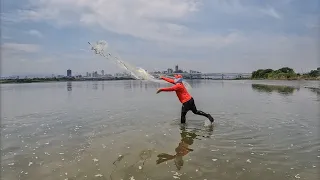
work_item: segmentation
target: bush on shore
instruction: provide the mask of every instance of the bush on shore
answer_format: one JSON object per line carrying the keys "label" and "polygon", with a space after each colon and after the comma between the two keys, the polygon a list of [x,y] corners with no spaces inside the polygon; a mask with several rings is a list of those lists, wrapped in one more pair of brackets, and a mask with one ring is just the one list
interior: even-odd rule
{"label": "bush on shore", "polygon": [[320,71],[318,70],[313,70],[308,73],[304,74],[295,73],[295,72],[292,68],[286,67],[284,67],[277,70],[269,69],[258,69],[257,71],[253,71],[252,74],[252,79],[270,79],[285,80],[289,80],[308,79],[314,79],[319,80],[320,78]]}

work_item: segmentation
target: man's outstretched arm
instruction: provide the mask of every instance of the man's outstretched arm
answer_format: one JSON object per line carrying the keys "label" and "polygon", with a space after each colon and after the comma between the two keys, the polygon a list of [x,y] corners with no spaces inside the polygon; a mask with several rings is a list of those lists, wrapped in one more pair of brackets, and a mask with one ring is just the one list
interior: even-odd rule
{"label": "man's outstretched arm", "polygon": [[178,84],[175,85],[171,87],[165,88],[161,88],[156,92],[158,93],[164,91],[177,91],[181,86]]}
{"label": "man's outstretched arm", "polygon": [[161,76],[160,78],[163,80],[164,80],[170,83],[175,84],[174,81],[174,79],[169,78]]}

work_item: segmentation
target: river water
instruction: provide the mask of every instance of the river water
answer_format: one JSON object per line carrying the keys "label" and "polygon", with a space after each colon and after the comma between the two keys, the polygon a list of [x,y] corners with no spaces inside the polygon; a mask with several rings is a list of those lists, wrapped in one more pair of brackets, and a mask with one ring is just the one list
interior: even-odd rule
{"label": "river water", "polygon": [[320,158],[319,111],[320,93],[304,88],[304,86],[319,86],[319,82],[311,81],[231,81],[194,80],[189,82],[193,88],[190,91],[194,98],[198,109],[211,114],[215,119],[213,126],[204,126],[206,118],[187,113],[187,125],[181,125],[179,120],[181,105],[174,93],[163,92],[159,94],[154,93],[161,85],[140,81],[60,82],[54,83],[11,84],[1,85],[1,180],[66,180],[98,179],[117,180],[141,180],[145,179],[160,180],[170,179],[221,180],[281,180],[292,179],[315,180],[319,178]]}

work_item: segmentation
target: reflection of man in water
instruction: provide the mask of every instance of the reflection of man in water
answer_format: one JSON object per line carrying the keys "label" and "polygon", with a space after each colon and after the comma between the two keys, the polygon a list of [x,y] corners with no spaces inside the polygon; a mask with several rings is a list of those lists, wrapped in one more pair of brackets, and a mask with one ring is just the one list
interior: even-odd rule
{"label": "reflection of man in water", "polygon": [[199,136],[192,132],[187,132],[184,127],[180,133],[181,137],[181,140],[177,148],[175,148],[176,153],[175,155],[171,155],[164,153],[159,154],[158,157],[159,159],[155,162],[158,164],[162,163],[166,161],[174,159],[175,164],[178,170],[180,170],[184,163],[182,157],[186,155],[191,151],[193,151],[193,149],[190,149],[189,146],[193,144],[194,140],[197,136]]}

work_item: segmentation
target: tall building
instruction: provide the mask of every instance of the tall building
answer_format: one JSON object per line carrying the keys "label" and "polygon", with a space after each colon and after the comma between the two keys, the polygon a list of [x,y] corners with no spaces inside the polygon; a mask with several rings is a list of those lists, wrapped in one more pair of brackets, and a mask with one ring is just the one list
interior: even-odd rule
{"label": "tall building", "polygon": [[104,70],[101,71],[102,76],[104,76]]}
{"label": "tall building", "polygon": [[176,72],[180,69],[178,69],[178,65],[175,66],[175,70]]}
{"label": "tall building", "polygon": [[169,74],[174,72],[173,71],[171,68],[170,68],[169,67],[167,71]]}
{"label": "tall building", "polygon": [[89,77],[89,72],[88,73],[87,71],[86,76]]}
{"label": "tall building", "polygon": [[72,76],[72,72],[69,68],[67,71],[67,77],[71,77]]}

